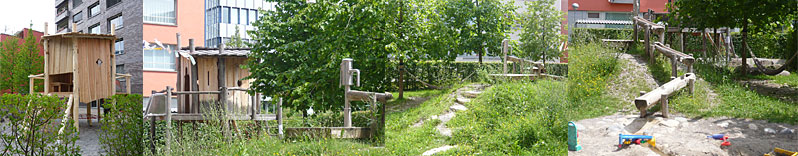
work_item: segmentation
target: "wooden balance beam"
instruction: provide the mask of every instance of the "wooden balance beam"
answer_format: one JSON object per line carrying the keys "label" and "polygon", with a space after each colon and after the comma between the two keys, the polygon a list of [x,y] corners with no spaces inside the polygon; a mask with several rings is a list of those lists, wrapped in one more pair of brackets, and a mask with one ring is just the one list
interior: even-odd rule
{"label": "wooden balance beam", "polygon": [[655,105],[658,100],[661,106],[662,116],[668,118],[668,96],[677,91],[689,85],[689,87],[692,92],[693,84],[696,78],[695,74],[691,73],[688,73],[683,76],[676,78],[674,78],[669,82],[647,93],[641,91],[641,96],[636,98],[634,102],[636,106],[640,112],[640,117],[643,118],[647,115],[647,110]]}

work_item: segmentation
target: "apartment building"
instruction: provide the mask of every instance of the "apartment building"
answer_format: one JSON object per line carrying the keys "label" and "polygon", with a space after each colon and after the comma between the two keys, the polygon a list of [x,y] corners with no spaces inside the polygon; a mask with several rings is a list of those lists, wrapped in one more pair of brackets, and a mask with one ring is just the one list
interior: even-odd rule
{"label": "apartment building", "polygon": [[237,34],[241,37],[244,42],[249,42],[251,38],[246,31],[256,30],[252,23],[253,23],[260,18],[261,10],[268,10],[273,9],[274,4],[260,0],[205,0],[205,42],[204,46],[209,47],[216,47],[222,43],[227,43],[231,37]]}
{"label": "apartment building", "polygon": [[[634,0],[569,0],[568,11],[568,24],[569,32],[572,32],[572,28],[631,28],[632,20],[631,21]],[[640,11],[637,15],[641,15],[651,9],[657,14],[667,14],[666,5],[672,0],[640,0]],[[579,6],[576,8],[573,6]]]}
{"label": "apartment building", "polygon": [[[56,33],[65,33],[74,31],[86,33],[102,34],[106,34],[110,33],[113,28],[117,38],[115,45],[115,49],[117,68],[117,73],[127,73],[132,74],[131,82],[131,86],[120,86],[120,88],[127,87],[131,87],[131,92],[139,94],[143,92],[142,57],[142,34],[142,4],[141,0],[56,0],[55,4],[56,8],[56,17],[55,19]],[[126,85],[125,79],[119,79],[119,84]]]}

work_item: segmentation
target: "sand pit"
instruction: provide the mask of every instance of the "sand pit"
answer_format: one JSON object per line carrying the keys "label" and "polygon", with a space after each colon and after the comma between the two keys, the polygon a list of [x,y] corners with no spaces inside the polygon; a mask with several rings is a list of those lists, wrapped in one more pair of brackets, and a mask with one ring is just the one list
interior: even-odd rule
{"label": "sand pit", "polygon": [[[569,151],[569,155],[629,155],[633,156],[664,155],[733,155],[762,155],[778,147],[793,151],[798,150],[798,126],[789,124],[769,123],[765,121],[733,118],[686,118],[681,115],[671,115],[670,119],[654,116],[639,119],[637,115],[613,115],[577,121],[580,143],[584,148],[580,151]],[[656,149],[652,149],[645,145],[632,145],[622,148],[618,148],[618,133],[629,134],[637,133],[655,136],[656,142]],[[711,134],[725,134],[730,137],[731,147],[720,147],[721,141],[707,138]]]}

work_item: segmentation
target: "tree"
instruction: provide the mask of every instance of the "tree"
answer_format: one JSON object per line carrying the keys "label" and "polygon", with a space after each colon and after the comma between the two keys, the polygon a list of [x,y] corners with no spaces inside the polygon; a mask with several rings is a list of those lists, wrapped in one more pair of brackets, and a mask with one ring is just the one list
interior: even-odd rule
{"label": "tree", "polygon": [[[26,35],[20,44],[20,39],[15,37],[10,37],[1,43],[0,44],[0,71],[0,91],[10,91],[16,93],[21,93],[25,94],[29,93],[29,80],[28,76],[42,73],[43,67],[43,57],[38,54],[40,50],[36,41],[36,38],[32,35]],[[28,34],[32,34],[30,28],[28,33]]]}
{"label": "tree", "polygon": [[724,27],[737,28],[743,28],[741,33],[743,42],[741,55],[742,59],[742,73],[748,73],[747,54],[746,50],[748,46],[746,43],[749,31],[768,31],[770,25],[781,23],[788,23],[788,17],[795,15],[798,8],[795,0],[727,0],[723,1],[713,0],[680,0],[668,5],[672,22],[670,23],[680,24],[684,27],[692,27],[700,29]]}
{"label": "tree", "polygon": [[545,62],[547,59],[559,57],[562,53],[556,47],[561,41],[565,39],[565,36],[560,34],[561,21],[563,17],[562,12],[554,8],[554,0],[536,0],[538,1],[526,2],[528,10],[520,16],[523,26],[522,32],[520,36],[520,50],[516,55],[520,57],[530,57],[535,60],[539,60],[541,59]]}
{"label": "tree", "polygon": [[236,24],[235,28],[235,32],[236,32],[226,44],[225,42],[225,46],[227,47],[234,48],[246,48],[247,46],[247,45],[242,39],[240,35],[240,31],[238,26]]}
{"label": "tree", "polygon": [[[354,58],[354,68],[360,69],[362,75],[360,87],[352,85],[353,89],[378,92],[386,91],[390,80],[385,76],[389,62],[386,45],[395,40],[391,27],[393,18],[388,18],[387,14],[399,15],[388,10],[394,3],[383,3],[384,1],[356,0],[330,1],[321,0],[313,4],[307,4],[302,1],[284,0],[275,0],[277,5],[274,10],[263,11],[263,18],[254,24],[258,29],[249,33],[255,41],[251,46],[252,53],[246,67],[252,73],[248,78],[256,79],[252,85],[256,92],[284,99],[284,105],[298,110],[305,110],[309,108],[322,111],[327,110],[341,110],[343,106],[343,89],[339,87],[339,66],[343,58]],[[357,109],[359,105],[352,105]]]}
{"label": "tree", "polygon": [[442,20],[441,24],[448,30],[442,31],[450,33],[454,40],[453,48],[448,52],[454,54],[467,54],[472,52],[478,54],[480,64],[486,48],[487,48],[487,55],[496,56],[501,54],[501,42],[507,37],[507,33],[511,30],[515,17],[514,13],[515,7],[510,3],[504,3],[499,0],[442,0],[437,5],[441,6],[440,12]]}

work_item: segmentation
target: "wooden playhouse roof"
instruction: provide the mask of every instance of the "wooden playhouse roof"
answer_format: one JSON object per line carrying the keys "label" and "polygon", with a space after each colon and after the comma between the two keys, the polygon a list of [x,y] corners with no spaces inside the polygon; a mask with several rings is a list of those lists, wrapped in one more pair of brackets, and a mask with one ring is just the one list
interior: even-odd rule
{"label": "wooden playhouse roof", "polygon": [[183,48],[179,51],[182,53],[186,53],[189,54],[193,56],[226,56],[245,57],[252,52],[250,48],[225,48],[221,54],[218,48],[214,48],[196,47],[194,52],[191,52],[189,48]]}
{"label": "wooden playhouse roof", "polygon": [[104,39],[115,40],[116,38],[116,36],[115,35],[107,34],[92,34],[77,32],[68,32],[70,33],[66,33],[49,35],[42,36],[42,38],[46,39],[53,38],[93,38]]}

